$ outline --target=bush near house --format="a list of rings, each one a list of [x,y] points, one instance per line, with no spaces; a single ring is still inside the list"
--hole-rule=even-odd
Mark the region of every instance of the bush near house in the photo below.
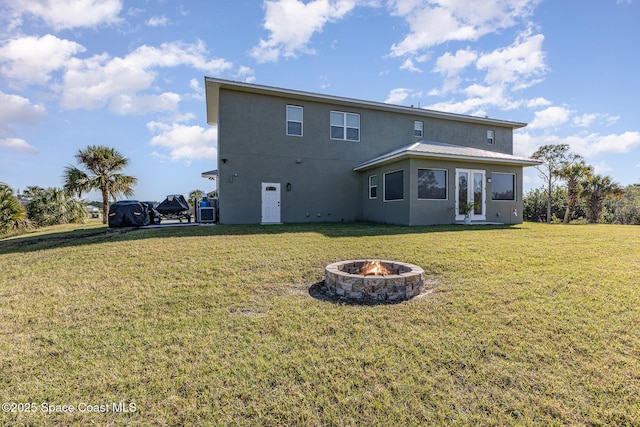
[[[53,405],[106,404],[135,411],[47,413],[0,412],[0,425],[131,426],[166,425],[302,425],[306,426],[471,425],[529,426],[550,425],[640,425],[640,262],[640,227],[595,225],[552,226],[529,222],[515,227],[402,227],[362,224],[324,224],[194,227],[106,234],[103,227],[88,231],[60,232],[0,241],[0,369],[0,388],[3,401]],[[311,286],[321,280],[328,262],[366,257],[399,260],[422,266],[430,279],[439,282],[433,293],[395,305],[348,305],[315,299],[308,294]]]

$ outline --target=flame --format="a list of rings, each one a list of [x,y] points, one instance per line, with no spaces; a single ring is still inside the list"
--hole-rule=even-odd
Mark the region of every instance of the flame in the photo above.
[[[389,269],[388,269],[379,261],[368,261],[363,266],[358,269],[358,274],[366,275],[385,276],[391,273]]]

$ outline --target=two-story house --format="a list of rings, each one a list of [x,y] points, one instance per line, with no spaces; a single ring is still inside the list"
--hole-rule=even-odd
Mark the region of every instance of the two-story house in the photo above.
[[[219,222],[229,224],[249,223],[338,222],[364,221],[409,225],[450,224],[462,221],[468,209],[472,222],[521,223],[523,167],[539,164],[535,160],[513,156],[513,130],[527,125],[522,123],[463,115],[231,81],[206,77],[207,124],[218,126],[218,169]]]

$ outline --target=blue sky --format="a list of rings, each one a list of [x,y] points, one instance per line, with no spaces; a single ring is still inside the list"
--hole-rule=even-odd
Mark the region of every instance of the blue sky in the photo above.
[[[214,186],[199,173],[216,168],[217,128],[206,125],[203,80],[208,76],[274,86],[530,123],[514,135],[514,154],[527,156],[544,144],[567,143],[600,173],[609,175],[623,185],[640,182],[640,87],[638,81],[640,26],[640,0],[485,0],[481,1],[445,0],[207,0],[136,0],[0,0],[0,180],[15,188],[61,186],[64,166],[73,164],[76,151],[93,143],[114,146],[132,161],[126,172],[139,178],[135,198],[161,201],[167,194],[186,194],[195,188],[211,191]],[[542,185],[534,168],[525,173],[525,190]]]

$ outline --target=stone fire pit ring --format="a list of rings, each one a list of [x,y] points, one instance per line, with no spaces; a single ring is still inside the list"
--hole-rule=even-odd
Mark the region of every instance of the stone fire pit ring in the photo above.
[[[351,300],[362,301],[381,301],[395,302],[407,300],[421,293],[424,287],[424,270],[417,265],[395,261],[367,259],[363,260],[352,260],[335,262],[326,266],[325,271],[325,284],[328,295],[334,295]],[[357,274],[364,264],[379,261],[392,274],[382,275],[369,275]]]

